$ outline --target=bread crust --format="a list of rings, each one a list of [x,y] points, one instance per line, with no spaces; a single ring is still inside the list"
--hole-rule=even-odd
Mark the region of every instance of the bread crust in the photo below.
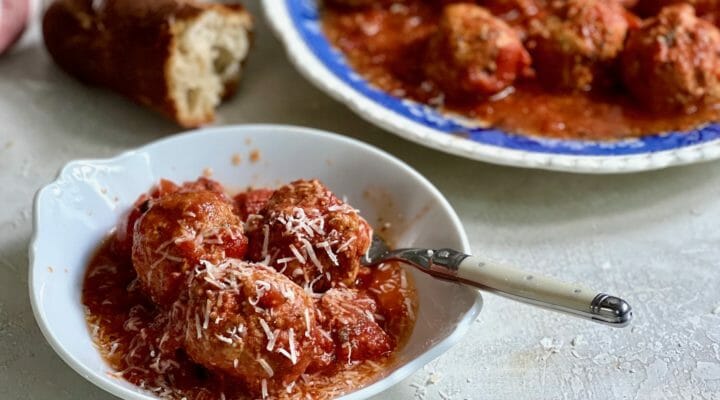
[[[241,5],[227,5],[181,0],[106,0],[101,2],[90,0],[56,0],[46,10],[43,20],[43,34],[47,50],[58,65],[69,74],[88,84],[106,87],[119,93],[142,105],[161,113],[185,127],[194,127],[214,121],[214,111],[195,118],[182,114],[171,94],[170,62],[176,47],[178,22],[190,23],[206,12],[212,10],[222,15],[237,14],[248,21],[248,32],[252,25],[252,18]],[[231,96],[238,81],[234,80],[222,94],[223,98]]]

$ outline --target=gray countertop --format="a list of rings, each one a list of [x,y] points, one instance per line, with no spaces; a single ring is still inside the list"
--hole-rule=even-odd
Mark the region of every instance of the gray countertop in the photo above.
[[[623,296],[635,307],[635,321],[630,328],[618,330],[519,304],[488,294],[480,317],[460,344],[406,380],[376,398],[381,399],[720,399],[720,228],[720,162],[647,173],[618,176],[588,176],[508,168],[462,159],[415,145],[369,124],[306,82],[287,62],[280,45],[267,29],[256,5],[249,6],[258,17],[257,38],[239,95],[221,107],[219,124],[262,122],[304,125],[341,133],[386,149],[424,174],[444,193],[462,218],[474,251],[571,281],[576,281]],[[44,51],[35,25],[15,50],[0,59],[0,281],[0,399],[112,399],[67,367],[45,342],[33,318],[27,293],[27,249],[32,227],[31,205],[34,191],[52,180],[60,167],[71,159],[110,156],[180,130],[176,126],[112,94],[79,84],[56,69]]]

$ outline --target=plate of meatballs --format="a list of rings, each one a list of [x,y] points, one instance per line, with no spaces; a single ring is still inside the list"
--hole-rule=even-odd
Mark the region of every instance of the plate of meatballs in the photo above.
[[[30,291],[34,312],[44,335],[62,358],[89,380],[121,398],[132,399],[364,399],[397,383],[456,343],[478,316],[482,299],[477,291],[434,279],[394,262],[371,265],[361,264],[375,231],[397,246],[435,242],[467,249],[467,240],[455,213],[433,186],[399,160],[356,141],[308,129],[260,125],[211,129],[172,137],[111,159],[74,161],[67,165],[56,180],[38,193],[35,206],[35,231],[31,246]],[[240,162],[243,153],[255,154],[254,161]],[[367,176],[356,173],[366,163]],[[279,137],[288,147],[275,146]]]
[[[293,63],[309,80],[368,120],[396,134],[435,149],[475,159],[507,165],[590,173],[607,173],[641,171],[720,158],[720,5],[714,0],[480,0],[476,1],[434,0],[264,0],[265,13]]]

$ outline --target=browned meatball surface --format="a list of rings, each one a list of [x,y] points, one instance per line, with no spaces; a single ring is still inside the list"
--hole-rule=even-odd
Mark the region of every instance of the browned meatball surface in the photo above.
[[[315,324],[315,314],[312,300],[304,290],[283,275],[266,266],[238,261],[230,261],[215,265],[207,262],[194,278],[190,286],[185,336],[185,348],[189,356],[198,363],[212,370],[225,373],[244,382],[253,393],[260,394],[264,385],[269,391],[285,389],[303,373],[312,359]]]
[[[370,225],[359,215],[357,211],[336,197],[330,190],[317,180],[298,180],[276,190],[256,218],[249,218],[247,225],[247,233],[250,240],[248,255],[251,260],[264,261],[296,282],[314,292],[322,292],[331,287],[353,285],[360,263],[360,259],[366,252],[370,243],[372,232]]]
[[[687,112],[693,112],[699,103],[720,100],[720,31],[713,25],[696,17],[692,7],[687,5],[677,5],[664,8],[657,17],[645,21],[641,28],[630,33],[622,60],[623,80],[636,99],[652,110],[663,111],[683,110]]]
[[[705,14],[717,12],[720,5],[720,0],[639,0],[635,10],[641,15],[650,17],[651,16],[656,16],[665,6],[680,4],[687,4],[694,7],[698,15],[705,15]]]
[[[340,288],[330,290],[323,295],[318,304],[318,314],[323,331],[333,339],[331,343],[335,343],[334,354],[334,362],[351,364],[356,361],[371,359],[387,355],[392,351],[395,345],[392,338],[376,322],[377,303],[372,298],[353,289]]]
[[[243,258],[247,247],[247,239],[244,235],[240,219],[233,213],[233,206],[220,194],[210,191],[177,191],[149,201],[147,210],[134,224],[132,255],[132,261],[142,287],[158,305],[168,306],[179,298],[189,272],[198,265],[201,260],[217,262],[227,257]]]
[[[512,85],[518,77],[529,74],[530,58],[517,33],[501,19],[495,17],[485,9],[473,4],[460,3],[446,6],[442,12],[437,33],[432,36],[428,45],[424,69],[425,75],[436,84],[450,97],[460,97],[464,95],[487,96],[501,91]]]
[[[548,11],[548,0],[482,0],[478,3],[489,10],[492,14],[501,19],[516,30],[520,34],[521,39],[525,40],[534,23]]]
[[[529,46],[539,81],[552,88],[571,90],[588,91],[596,87],[607,87],[613,82],[616,60],[622,50],[629,24],[627,11],[616,1],[592,0],[568,0],[553,9],[553,13],[543,20],[542,24],[532,35],[533,44]]]
[[[356,8],[368,8],[373,6],[378,7],[382,6],[383,7],[390,6],[394,4],[401,4],[405,1],[401,0],[323,0],[324,3],[331,4],[332,6],[351,9]]]

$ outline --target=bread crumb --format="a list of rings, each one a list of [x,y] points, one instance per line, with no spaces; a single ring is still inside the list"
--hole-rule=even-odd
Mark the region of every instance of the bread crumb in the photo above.
[[[579,345],[583,344],[585,343],[584,338],[582,335],[577,335],[571,340],[571,344],[573,347]]]
[[[100,188],[102,189],[100,190],[102,194],[107,194],[108,190],[109,189],[102,187],[104,188]]]
[[[542,348],[550,353],[558,353],[560,349],[561,349],[563,344],[562,341],[553,339],[548,337],[543,337],[540,341]]]
[[[50,273],[53,273],[54,271],[53,267],[52,266],[48,266],[47,268]]]
[[[213,174],[213,169],[209,167],[206,167],[202,172],[203,177],[208,178],[210,178]]]
[[[427,382],[426,380],[426,385],[439,383],[438,382],[441,380],[441,376],[440,374],[435,372],[431,372],[428,377]]]
[[[241,158],[240,154],[236,153],[232,155],[231,161],[232,165],[237,166],[241,164]]]
[[[250,159],[251,163],[255,163],[259,161],[260,159],[260,151],[256,149],[250,152]]]

